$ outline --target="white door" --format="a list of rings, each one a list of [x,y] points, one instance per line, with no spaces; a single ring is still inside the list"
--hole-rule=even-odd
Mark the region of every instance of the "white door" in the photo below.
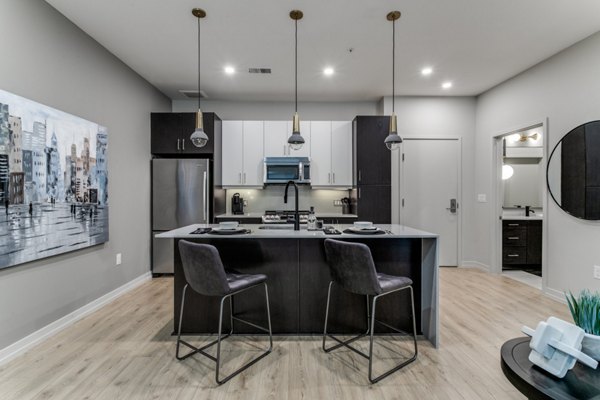
[[[264,157],[282,157],[287,156],[288,150],[287,139],[289,135],[287,131],[287,121],[264,121]]]
[[[222,121],[222,182],[223,186],[238,186],[242,184],[243,160],[243,125],[242,121]]]
[[[402,147],[401,177],[400,190],[401,195],[400,208],[401,223],[405,225],[440,235],[439,248],[439,265],[444,266],[458,266],[459,228],[459,218],[460,208],[459,199],[460,154],[460,141],[455,139],[439,140],[411,139],[405,138]],[[452,205],[453,200],[456,207]]]
[[[331,121],[311,121],[311,139],[310,144],[311,164],[310,168],[311,178],[311,186],[326,186],[331,185],[332,181],[331,172]]]
[[[243,161],[242,184],[245,186],[263,186],[263,145],[264,141],[263,132],[263,121],[243,121]]]
[[[335,186],[352,187],[352,170],[353,166],[352,143],[352,121],[332,121],[331,149],[332,149],[331,159],[332,183]],[[311,132],[311,140],[315,139]]]

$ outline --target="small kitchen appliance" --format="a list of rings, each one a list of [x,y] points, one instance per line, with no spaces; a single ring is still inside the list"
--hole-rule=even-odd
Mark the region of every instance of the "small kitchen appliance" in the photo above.
[[[245,214],[244,213],[244,200],[240,195],[239,193],[235,193],[232,197],[232,214],[237,215]]]

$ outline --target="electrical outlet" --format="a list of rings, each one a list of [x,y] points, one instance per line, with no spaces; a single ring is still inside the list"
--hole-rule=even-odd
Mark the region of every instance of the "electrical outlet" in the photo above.
[[[600,279],[600,266],[596,265],[594,265],[593,273],[593,277],[596,279]]]
[[[116,256],[116,265],[121,265],[122,261],[122,257],[121,253],[117,253]]]
[[[342,205],[342,204],[341,200],[333,200],[333,205],[336,206],[341,207]]]

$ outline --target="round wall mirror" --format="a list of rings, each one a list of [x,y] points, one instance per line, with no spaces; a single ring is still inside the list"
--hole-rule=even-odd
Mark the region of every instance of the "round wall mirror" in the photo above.
[[[548,188],[552,198],[561,209],[575,217],[587,220],[600,220],[600,121],[593,121],[578,126],[565,135],[554,148],[549,158],[547,170],[547,180]]]

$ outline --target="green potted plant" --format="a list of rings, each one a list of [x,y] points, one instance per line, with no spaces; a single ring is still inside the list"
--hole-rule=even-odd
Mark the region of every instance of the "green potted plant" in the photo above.
[[[596,292],[591,293],[587,290],[582,290],[577,298],[570,291],[569,295],[565,295],[567,302],[575,324],[585,331],[585,336],[582,342],[582,352],[597,360],[600,360],[600,294]]]

